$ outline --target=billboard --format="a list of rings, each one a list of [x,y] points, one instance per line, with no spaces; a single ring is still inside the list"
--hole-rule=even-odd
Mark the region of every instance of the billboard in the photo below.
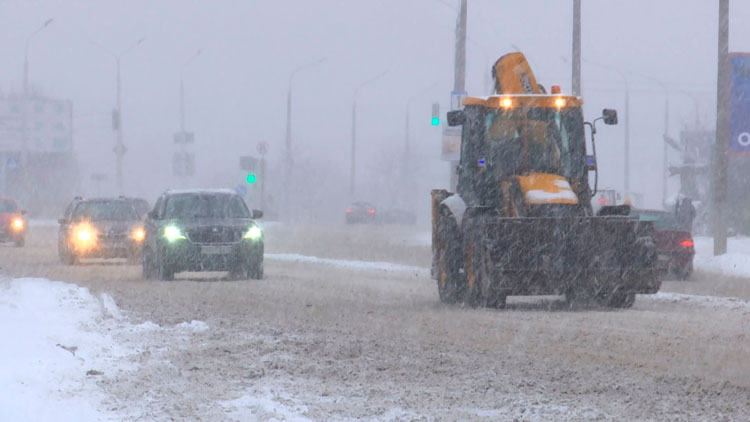
[[[21,97],[13,99],[0,99],[0,152],[15,152],[23,150],[25,139],[28,152],[51,153],[72,152],[72,105],[70,101],[35,98],[24,101]]]
[[[750,53],[730,53],[730,143],[729,152],[733,154],[750,154]]]

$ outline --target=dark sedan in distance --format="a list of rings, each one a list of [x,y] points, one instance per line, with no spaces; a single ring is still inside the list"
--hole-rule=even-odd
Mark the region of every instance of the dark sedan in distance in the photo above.
[[[693,271],[693,259],[695,254],[694,243],[690,228],[680,223],[675,214],[671,212],[656,210],[633,209],[629,215],[637,217],[641,221],[649,221],[654,223],[654,237],[658,258],[657,265],[662,275],[673,275],[682,280],[689,279]]]

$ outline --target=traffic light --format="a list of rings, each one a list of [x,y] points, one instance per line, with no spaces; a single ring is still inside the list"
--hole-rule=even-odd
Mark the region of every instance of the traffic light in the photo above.
[[[255,174],[248,174],[246,178],[246,180],[249,184],[253,184],[255,183],[257,178]]]
[[[440,123],[440,107],[439,103],[435,102],[437,103],[433,103],[432,108],[432,115],[431,124],[434,126],[438,126]]]

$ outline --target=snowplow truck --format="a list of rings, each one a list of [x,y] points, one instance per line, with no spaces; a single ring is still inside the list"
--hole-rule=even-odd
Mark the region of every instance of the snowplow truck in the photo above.
[[[509,295],[564,295],[568,303],[593,302],[609,307],[626,308],[633,305],[636,294],[656,293],[659,288],[652,223],[629,217],[629,205],[603,207],[594,215],[590,199],[596,192],[597,168],[594,138],[597,120],[609,124],[617,124],[616,110],[605,109],[602,116],[590,123],[584,122],[581,97],[561,95],[555,85],[548,95],[537,82],[522,53],[511,53],[500,58],[494,65],[495,95],[484,98],[463,98],[463,109],[448,112],[448,126],[461,126],[461,142],[456,193],[440,189],[432,191],[432,274],[437,281],[440,300],[446,303],[462,302],[468,305],[503,308]],[[589,129],[592,154],[587,154],[585,127]],[[593,171],[594,189],[590,189],[589,176]]]

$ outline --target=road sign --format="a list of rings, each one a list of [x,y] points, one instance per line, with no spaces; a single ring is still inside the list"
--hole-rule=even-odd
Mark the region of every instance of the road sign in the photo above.
[[[177,144],[190,144],[194,143],[194,133],[190,132],[178,132],[174,134],[174,143]]]
[[[268,151],[268,144],[264,141],[260,141],[262,142],[258,142],[256,148],[257,152],[262,155],[266,155]]]
[[[731,53],[730,59],[730,152],[734,154],[750,154],[750,53]]]
[[[258,160],[257,158],[250,156],[241,156],[240,158],[239,165],[240,169],[246,171],[252,171],[256,169],[257,168]]]
[[[461,127],[445,127],[443,131],[442,140],[442,144],[441,159],[447,161],[457,161],[460,159],[461,137]]]

